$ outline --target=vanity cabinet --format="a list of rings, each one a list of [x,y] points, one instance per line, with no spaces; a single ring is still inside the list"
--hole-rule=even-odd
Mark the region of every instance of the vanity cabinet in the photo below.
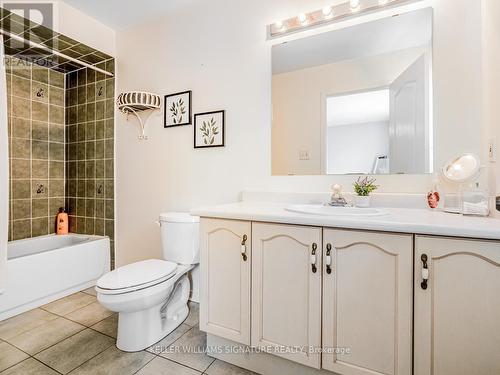
[[[200,294],[200,330],[246,345],[250,345],[250,304],[251,260],[252,256],[251,241],[251,222],[214,219],[202,219],[200,225],[200,263],[201,271]]]
[[[325,229],[323,244],[323,345],[324,349],[322,367],[339,374],[353,375],[376,374],[390,374],[407,375],[411,374],[412,352],[412,305],[413,301],[412,284],[413,236],[359,231]],[[346,354],[335,354],[330,348],[345,348],[350,351]]]
[[[487,375],[500,374],[500,242],[488,241],[416,236],[415,268],[415,359],[415,375],[470,375]]]
[[[321,257],[322,235],[322,228],[271,224],[253,223],[252,234],[252,346],[271,350],[272,354],[315,368],[319,369],[321,364],[320,353],[308,350],[310,348],[319,348],[321,344],[321,315],[322,261]],[[294,350],[300,346],[301,350]]]
[[[500,242],[366,231],[202,218],[201,223],[201,278],[200,329],[218,337],[261,349],[273,355],[266,357],[272,369],[278,356],[293,362],[290,368],[299,364],[310,368],[299,367],[310,375],[317,369],[327,370],[340,375],[470,375],[491,375],[500,373]]]

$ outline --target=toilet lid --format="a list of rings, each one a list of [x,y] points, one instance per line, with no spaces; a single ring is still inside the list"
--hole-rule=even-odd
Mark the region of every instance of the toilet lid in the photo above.
[[[176,272],[177,264],[169,261],[153,259],[151,259],[130,264],[116,269],[106,274],[99,279],[96,286],[101,289],[114,290],[127,289],[166,280],[173,276]]]

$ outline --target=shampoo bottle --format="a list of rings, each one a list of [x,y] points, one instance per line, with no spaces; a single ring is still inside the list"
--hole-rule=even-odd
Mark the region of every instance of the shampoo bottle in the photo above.
[[[63,207],[59,208],[59,213],[57,214],[56,223],[56,231],[57,235],[64,235],[68,234],[69,230],[68,215],[65,211]]]

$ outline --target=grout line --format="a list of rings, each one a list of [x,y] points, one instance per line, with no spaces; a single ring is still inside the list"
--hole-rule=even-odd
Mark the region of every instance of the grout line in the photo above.
[[[81,332],[85,329],[85,326],[81,325],[84,328],[77,332],[72,334],[65,338],[39,351],[32,355],[26,352],[21,348],[17,346],[13,343],[9,342],[8,343],[21,351],[27,354],[31,357],[34,358],[34,356],[56,345],[70,337],[72,337]],[[36,327],[20,334],[13,337],[17,337],[19,336],[30,332],[36,329],[40,328],[44,325],[63,317],[53,314],[57,316],[57,318],[51,321]]]
[[[76,370],[80,368],[85,364],[88,362],[89,362],[106,351],[114,345],[112,343],[111,345],[107,347],[103,350],[85,361],[75,368],[71,370],[68,374],[69,375],[72,373]]]
[[[89,306],[94,303],[98,302],[99,301],[95,301],[91,303],[91,304],[84,307],[76,310],[63,317],[68,320],[72,322],[76,323],[83,326],[87,329],[91,329],[94,331],[99,332],[91,328],[92,326],[97,324],[113,316],[114,312],[111,312],[111,310],[109,310],[112,314],[94,323],[90,326],[85,325],[85,324],[70,318],[67,316],[69,315],[80,310]],[[106,335],[106,336],[111,337],[111,336]]]
[[[62,318],[76,323],[83,327],[82,329],[75,333],[64,338],[63,339],[32,355],[23,351],[22,349],[18,348],[22,352],[29,356],[29,357],[8,368],[13,367],[31,358],[59,373],[61,373],[48,364],[37,358],[35,356],[87,330],[93,331],[109,338],[113,339],[116,346],[116,338],[115,338],[104,333],[96,330],[91,327],[88,327],[78,322],[76,322],[66,317],[47,311],[58,318]],[[136,374],[156,358],[159,357],[163,360],[171,362],[193,370],[200,374],[203,372],[189,366],[161,356],[160,354],[152,353],[146,350],[141,351],[141,352],[153,355],[147,362],[133,373]],[[70,373],[80,368],[95,358],[111,348],[113,344],[110,345],[86,360],[70,371]],[[193,329],[194,325],[187,330],[167,347],[168,348],[172,346]],[[114,315],[111,315],[93,324],[93,326],[103,321],[112,317]],[[213,360],[203,373],[215,362],[215,358]],[[17,348],[16,346],[8,342],[6,342],[10,345]],[[81,291],[74,294],[80,293],[89,294]],[[85,306],[73,311],[77,311],[87,306]],[[36,329],[43,326],[41,325],[32,329]],[[24,332],[21,334],[23,334],[32,330]],[[73,313],[71,312],[67,314]]]
[[[56,370],[56,369],[41,361],[33,356],[31,356],[29,357],[40,363],[44,366],[45,366],[56,372],[57,374],[61,374],[62,375],[62,373],[61,372]],[[38,352],[37,354],[39,354]]]

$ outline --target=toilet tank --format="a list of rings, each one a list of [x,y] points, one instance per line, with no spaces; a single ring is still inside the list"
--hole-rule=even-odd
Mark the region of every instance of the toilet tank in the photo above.
[[[192,216],[188,213],[174,212],[160,214],[159,220],[161,228],[161,237],[163,257],[165,260],[188,265],[199,263],[199,217]]]

